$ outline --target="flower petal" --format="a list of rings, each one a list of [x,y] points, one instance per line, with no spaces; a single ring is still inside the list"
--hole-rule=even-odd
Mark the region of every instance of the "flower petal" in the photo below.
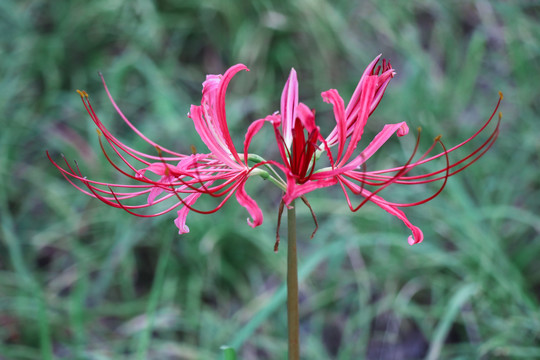
[[[359,103],[357,115],[352,122],[348,122],[347,127],[347,137],[351,137],[351,138],[345,153],[341,159],[335,159],[338,162],[337,167],[341,167],[350,157],[356,149],[357,145],[361,138],[370,113],[369,108],[376,90],[377,76],[369,76],[362,82],[362,95],[359,101]]]
[[[370,112],[370,114],[374,112],[381,100],[390,81],[395,75],[395,70],[390,67],[389,69],[379,76],[377,90],[371,105]]]
[[[202,106],[191,105],[189,117],[193,120],[196,130],[199,135],[212,154],[218,158],[218,159],[232,168],[238,168],[240,164],[231,158],[231,154],[227,148],[223,144],[217,136],[216,138],[215,128],[212,128],[212,124],[208,122],[204,113]]]
[[[267,118],[263,119],[259,119],[253,122],[249,127],[247,131],[245,136],[244,147],[244,161],[247,167],[248,156],[249,156],[248,150],[252,139],[258,132],[262,127],[263,126],[265,121],[267,121]]]
[[[159,186],[154,186],[149,193],[147,201],[147,204],[150,206],[154,204],[154,201],[157,196],[161,194],[164,190],[164,188]],[[171,183],[174,179],[174,177],[164,175],[159,181],[159,183],[164,183],[162,184]]]
[[[299,103],[296,112],[296,118],[300,119],[300,121],[303,126],[307,131],[309,133],[313,132],[312,131],[317,129],[317,127],[315,123],[315,116],[313,110],[311,110],[308,106],[303,103]],[[294,126],[295,122],[293,122]]]
[[[376,70],[375,68],[381,56],[379,54],[366,68],[358,83],[358,84],[345,110],[345,115],[347,127],[347,137],[351,136],[352,130],[356,121],[358,121],[358,115],[361,109],[367,106],[361,102],[365,91],[364,87],[366,81],[369,77],[374,76],[378,78],[376,85],[375,94],[368,106],[369,110],[368,116],[374,111],[381,100],[388,84],[395,74],[395,72],[390,65],[383,60],[383,73],[379,76],[378,74],[380,66]],[[334,128],[326,140],[331,147],[339,141],[338,136],[338,128]]]
[[[179,228],[179,234],[189,233],[189,228],[186,224],[187,213],[188,214],[190,210],[188,206],[183,206],[177,213],[178,217],[174,221],[175,225]],[[193,193],[185,198],[184,201],[187,205],[192,206],[196,201],[203,193]]]
[[[328,103],[333,105],[334,112],[334,116],[336,121],[337,136],[333,143],[328,142],[328,146],[333,146],[337,140],[338,146],[338,153],[336,158],[338,159],[341,157],[346,140],[346,132],[347,126],[345,117],[344,102],[337,90],[333,89],[323,92],[321,95],[324,101]]]
[[[228,85],[233,76],[240,71],[244,70],[249,71],[245,65],[238,64],[231,67],[222,75],[208,75],[203,85],[203,95],[199,112],[195,111],[193,105],[190,113],[190,117],[205,120],[207,128],[205,132],[206,142],[203,138],[208,147],[208,141],[212,141],[217,146],[222,148],[221,153],[227,153],[235,159],[237,163],[241,163],[240,159],[231,138],[228,127],[225,108],[225,98]],[[213,152],[215,150],[209,149]]]
[[[288,206],[293,200],[302,196],[303,195],[318,189],[335,185],[337,182],[337,178],[333,177],[326,178],[315,181],[309,181],[303,184],[296,184],[295,179],[292,175],[287,175],[287,190],[283,197],[284,203]]]
[[[245,183],[242,183],[238,188],[236,192],[237,202],[238,200],[239,204],[245,207],[249,213],[252,219],[247,219],[248,224],[252,227],[255,227],[261,225],[263,221],[263,214],[261,210],[258,206],[256,202],[250,197],[247,194],[244,187]]]
[[[376,204],[384,210],[402,220],[405,225],[411,230],[412,236],[408,236],[408,241],[409,245],[417,244],[423,241],[423,233],[420,228],[416,227],[409,221],[404,212],[400,210],[396,207],[392,206],[387,203],[381,198],[375,195],[370,198],[370,202],[371,201]]]
[[[369,199],[369,201],[373,202],[384,210],[400,219],[412,232],[412,236],[408,236],[408,244],[413,245],[423,241],[423,234],[420,228],[413,225],[402,211],[396,206],[377,195],[372,195],[372,192],[340,176],[340,180],[342,183],[342,188],[347,200],[349,206],[354,212],[359,208],[353,209],[349,196],[343,185],[344,184],[356,194]]]
[[[145,168],[138,170],[138,171],[136,175],[138,178],[142,178],[146,172],[146,171],[150,171],[158,175],[164,176],[168,169],[174,168],[175,167],[171,165],[166,163],[161,162],[157,162],[151,164]]]
[[[296,111],[298,104],[298,84],[296,70],[293,68],[285,85],[282,93],[281,102],[282,128],[282,133],[287,147],[290,148],[292,141],[292,130],[296,116]]]
[[[368,76],[372,75],[376,65],[383,54],[379,54],[366,68],[363,74],[360,79],[358,84],[346,108],[346,114],[347,122],[352,121],[351,117],[356,117],[358,110],[358,106],[360,102],[360,97],[363,90],[362,86],[364,81]]]
[[[225,141],[235,159],[239,162],[242,162],[239,158],[233,143],[229,132],[226,118],[225,105],[225,97],[227,88],[230,81],[234,75],[240,71],[244,70],[249,71],[249,70],[245,65],[241,64],[237,64],[228,69],[223,76],[218,92],[218,101],[217,105],[218,119]]]

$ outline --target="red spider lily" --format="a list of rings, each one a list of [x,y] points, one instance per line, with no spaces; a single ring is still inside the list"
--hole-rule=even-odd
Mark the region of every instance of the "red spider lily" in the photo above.
[[[210,151],[206,154],[181,154],[160,146],[143,135],[123,114],[112,97],[102,77],[103,84],[112,104],[125,123],[146,142],[157,149],[157,155],[146,154],[127,146],[110,133],[94,112],[86,92],[78,91],[85,107],[98,129],[101,147],[107,159],[117,171],[134,181],[134,184],[113,184],[91,180],[82,175],[77,165],[72,166],[65,160],[66,167],[59,166],[47,153],[50,160],[71,184],[86,194],[96,198],[111,206],[123,209],[131,214],[143,217],[158,216],[179,208],[175,222],[180,234],[188,232],[189,228],[185,224],[187,215],[190,210],[205,214],[216,212],[235,194],[238,202],[247,209],[252,219],[248,219],[248,224],[253,227],[260,225],[264,216],[255,201],[247,195],[244,186],[247,179],[252,175],[261,173],[257,166],[248,167],[248,148],[253,137],[262,127],[264,120],[258,120],[252,123],[248,129],[245,137],[243,153],[238,153],[232,141],[228,128],[225,110],[225,96],[228,84],[234,75],[241,70],[249,70],[241,64],[231,67],[222,75],[208,75],[203,85],[201,106],[192,105],[188,116],[193,120],[197,132]],[[211,210],[194,209],[194,204],[203,193],[223,200]],[[117,165],[105,150],[102,136],[124,165]],[[137,213],[139,210],[148,207],[160,207],[152,214]],[[161,177],[156,180],[147,176],[148,171]],[[134,204],[133,199],[146,198]]]
[[[389,62],[383,61],[381,66],[377,66],[380,54],[366,69],[347,107],[335,88],[321,93],[324,101],[333,105],[336,126],[326,138],[321,135],[319,127],[315,123],[315,113],[304,104],[298,102],[298,83],[296,73],[293,68],[282,92],[280,115],[272,115],[266,118],[273,123],[282,163],[271,163],[283,170],[287,178],[286,190],[282,200],[287,206],[295,199],[317,189],[339,184],[343,191],[351,211],[356,211],[370,200],[386,211],[402,220],[412,233],[408,240],[410,245],[420,243],[423,239],[422,231],[411,223],[399,208],[420,205],[436,197],[443,189],[449,177],[462,171],[481,157],[494,143],[498,135],[501,115],[493,132],[480,146],[458,161],[450,162],[449,154],[471,141],[484,131],[495,115],[502,99],[502,93],[493,113],[484,125],[468,139],[447,150],[438,136],[428,150],[418,160],[413,160],[418,148],[419,139],[412,155],[405,165],[385,170],[365,171],[365,163],[394,133],[398,136],[406,135],[409,129],[405,122],[387,124],[359,154],[353,155],[361,139],[368,118],[378,105],[389,82],[395,74]],[[398,203],[385,200],[377,194],[392,184],[401,184],[412,185],[429,183],[436,181],[443,181],[438,191],[422,200],[410,203]],[[408,174],[412,169],[441,157],[446,160],[445,166],[438,170],[414,176]],[[331,166],[325,169],[315,170],[316,159],[325,151]],[[359,205],[353,207],[349,191],[364,198]],[[429,155],[438,143],[444,150],[436,155]],[[329,148],[337,145],[337,149],[332,153]],[[374,188],[369,191],[366,186]]]

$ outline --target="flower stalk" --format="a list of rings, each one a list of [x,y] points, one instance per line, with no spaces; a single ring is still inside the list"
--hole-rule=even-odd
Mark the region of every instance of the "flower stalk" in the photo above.
[[[296,211],[293,199],[287,212],[288,227],[287,252],[287,309],[288,331],[288,360],[299,360],[299,310],[298,281],[297,252],[296,229]]]

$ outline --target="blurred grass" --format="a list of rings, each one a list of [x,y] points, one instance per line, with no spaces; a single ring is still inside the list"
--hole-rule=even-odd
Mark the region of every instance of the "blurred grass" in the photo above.
[[[188,152],[191,144],[203,149],[186,114],[190,104],[199,102],[201,85],[206,73],[222,73],[228,66],[243,61],[252,71],[235,79],[227,99],[231,131],[240,142],[250,121],[277,110],[282,87],[291,66],[299,72],[301,99],[317,110],[318,123],[328,131],[331,109],[320,100],[319,92],[337,87],[344,98],[350,96],[366,64],[379,53],[390,58],[398,73],[365,133],[372,136],[384,123],[406,120],[411,128],[424,127],[424,149],[439,132],[448,146],[471,135],[491,113],[499,90],[504,92],[502,132],[498,142],[483,159],[452,180],[443,194],[429,204],[405,210],[410,219],[424,230],[426,241],[417,247],[406,246],[407,230],[395,219],[371,205],[351,215],[338,192],[310,194],[310,200],[322,224],[314,240],[300,242],[302,351],[306,359],[407,359],[534,358],[539,356],[540,226],[539,179],[540,3],[536,1],[362,1],[358,2],[307,0],[277,4],[267,1],[123,1],[59,2],[5,0],[0,3],[0,225],[0,359],[218,359],[221,344],[236,346],[240,359],[282,359],[286,354],[284,290],[285,254],[272,252],[279,193],[260,181],[252,181],[250,191],[265,210],[265,225],[254,230],[245,225],[246,211],[233,202],[209,217],[191,213],[188,222],[192,233],[178,238],[171,216],[142,220],[89,199],[72,188],[47,161],[44,150],[78,160],[87,176],[112,182],[117,177],[100,154],[95,132],[74,89],[87,89],[102,120],[125,141],[144,149],[144,144],[124,128],[105,97],[96,71],[102,71],[121,108],[144,133],[166,146]],[[389,142],[369,166],[374,168],[404,162],[414,142],[411,136],[406,140]],[[307,237],[313,227],[308,211],[300,207],[300,227]],[[385,195],[390,199],[415,196],[394,188]],[[272,138],[267,132],[256,144],[261,151]]]

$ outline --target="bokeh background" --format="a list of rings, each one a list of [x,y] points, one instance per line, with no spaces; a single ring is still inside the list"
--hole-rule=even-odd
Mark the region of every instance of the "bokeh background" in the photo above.
[[[421,148],[426,149],[439,133],[448,147],[464,140],[486,121],[503,91],[501,137],[487,155],[463,173],[452,178],[444,193],[428,204],[405,210],[412,222],[424,229],[425,243],[411,247],[407,245],[408,228],[374,205],[351,214],[339,189],[308,195],[321,223],[319,233],[309,241],[313,225],[307,208],[299,207],[302,354],[305,359],[530,359],[540,357],[540,215],[540,140],[540,3],[536,1],[345,1],[301,0],[288,2],[213,0],[134,0],[50,1],[2,0],[0,6],[0,359],[220,359],[222,345],[234,346],[240,359],[282,359],[286,358],[285,251],[273,252],[280,191],[261,180],[251,181],[248,190],[264,209],[265,223],[255,230],[246,225],[247,212],[233,201],[214,215],[189,214],[190,234],[178,236],[172,215],[143,220],[89,198],[70,186],[44,156],[47,149],[57,161],[62,153],[92,179],[114,182],[122,180],[101,154],[95,129],[75,90],[87,90],[102,121],[127,144],[151,152],[122,122],[106,98],[97,73],[101,71],[124,113],[149,137],[170,148],[189,153],[191,144],[205,151],[186,114],[191,103],[198,104],[205,73],[220,73],[240,61],[252,70],[234,78],[227,98],[229,127],[239,145],[250,122],[278,109],[281,90],[291,66],[299,72],[301,100],[317,110],[317,121],[325,133],[332,124],[331,107],[321,101],[320,92],[334,87],[348,100],[365,66],[379,53],[390,59],[398,73],[365,131],[368,140],[386,123],[406,120],[412,129],[423,126]],[[413,131],[408,137],[390,140],[367,167],[374,169],[405,163],[416,140]],[[381,194],[395,201],[420,199],[435,186],[417,189],[392,187]],[[274,135],[264,131],[252,149],[264,152]]]

